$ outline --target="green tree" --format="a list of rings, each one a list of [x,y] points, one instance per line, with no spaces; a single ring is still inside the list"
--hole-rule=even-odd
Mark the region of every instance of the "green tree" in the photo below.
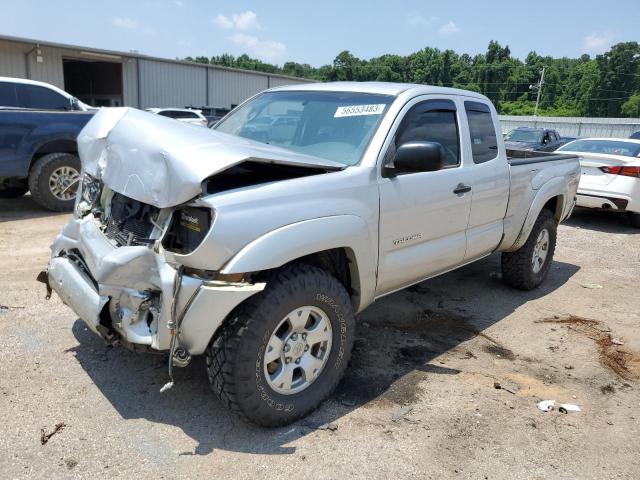
[[[589,113],[598,116],[615,116],[621,113],[621,106],[632,94],[640,89],[640,45],[636,41],[616,44],[607,52],[595,58],[599,68],[599,76],[595,90],[595,97],[590,99]]]
[[[340,52],[331,64],[316,67],[295,62],[287,62],[280,66],[261,61],[244,54],[237,57],[225,53],[208,59],[204,57],[188,57],[184,60],[327,81],[345,80],[354,81],[382,81],[418,83],[460,88],[483,93],[493,101],[501,113],[518,115],[533,114],[537,92],[532,86],[538,85],[542,69],[545,68],[545,78],[538,111],[538,115],[569,116],[613,116],[628,115],[639,116],[636,97],[640,94],[640,47],[636,41],[616,44],[607,52],[594,58],[584,55],[578,58],[542,56],[533,51],[522,61],[512,56],[508,45],[503,46],[496,41],[491,41],[484,53],[471,56],[465,53],[459,54],[452,50],[441,51],[428,46],[406,56],[387,54],[366,60],[357,57],[347,50]]]
[[[632,96],[622,105],[621,109],[621,113],[626,116],[631,117],[640,117],[640,93],[639,93]]]

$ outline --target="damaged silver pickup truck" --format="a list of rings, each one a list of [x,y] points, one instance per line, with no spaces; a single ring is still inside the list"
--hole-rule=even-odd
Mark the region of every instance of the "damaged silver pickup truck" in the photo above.
[[[48,269],[39,276],[94,332],[115,345],[169,352],[169,369],[187,365],[192,356],[204,354],[212,388],[232,410],[263,426],[285,425],[311,412],[333,391],[347,366],[354,338],[355,314],[382,296],[500,251],[504,281],[519,289],[533,289],[543,281],[553,260],[557,224],[571,214],[578,184],[579,164],[575,156],[505,151],[495,108],[486,97],[472,92],[427,86],[383,83],[327,83],[275,88],[253,97],[224,118],[213,130],[196,128],[131,108],[102,109],[78,135],[83,180],[72,219],[54,241]]]

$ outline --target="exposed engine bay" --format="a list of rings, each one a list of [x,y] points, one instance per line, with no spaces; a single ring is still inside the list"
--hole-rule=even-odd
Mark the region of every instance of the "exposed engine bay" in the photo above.
[[[101,219],[104,227],[104,232],[107,237],[112,240],[119,246],[144,245],[150,245],[155,241],[151,236],[160,214],[160,209],[126,197],[116,192],[111,198],[110,206],[108,213],[104,211]]]

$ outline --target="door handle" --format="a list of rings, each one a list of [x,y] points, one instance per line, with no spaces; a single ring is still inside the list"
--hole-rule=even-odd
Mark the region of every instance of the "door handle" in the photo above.
[[[466,193],[472,190],[472,187],[464,184],[463,183],[459,183],[453,191],[453,193],[457,195]]]

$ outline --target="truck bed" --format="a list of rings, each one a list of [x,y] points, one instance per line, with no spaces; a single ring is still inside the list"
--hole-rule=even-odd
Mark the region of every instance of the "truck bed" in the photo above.
[[[562,160],[577,159],[577,155],[564,154],[560,154],[553,152],[546,152],[526,150],[506,149],[507,159],[510,165],[523,165],[535,163]]]

